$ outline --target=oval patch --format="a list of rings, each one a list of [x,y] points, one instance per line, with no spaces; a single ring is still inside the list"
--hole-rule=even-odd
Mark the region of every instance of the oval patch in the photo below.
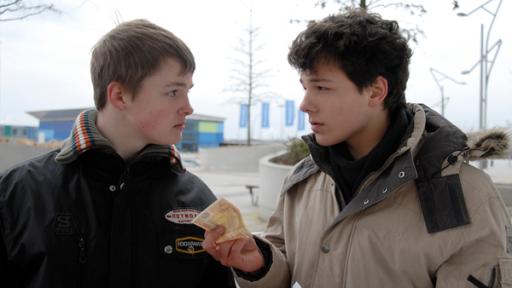
[[[165,214],[165,219],[171,222],[179,224],[190,224],[195,217],[201,212],[199,211],[194,209],[186,208],[184,209],[180,209],[172,210]]]

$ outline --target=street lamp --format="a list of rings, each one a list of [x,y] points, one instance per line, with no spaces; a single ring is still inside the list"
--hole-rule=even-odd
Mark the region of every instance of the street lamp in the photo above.
[[[463,85],[467,84],[466,83],[462,81],[458,81],[447,75],[434,68],[430,67],[430,72],[436,83],[440,89],[441,93],[441,115],[445,116],[445,107],[449,98],[444,96],[444,86],[440,82],[446,79],[451,81],[457,84]]]
[[[487,4],[496,0],[489,0],[467,13],[458,13],[457,16],[468,16],[481,9],[492,15],[492,19],[487,32],[484,47],[484,25],[480,24],[480,58],[470,69],[460,72],[463,74],[468,74],[480,63],[480,85],[479,114],[479,129],[483,130],[487,128],[487,114],[488,92],[488,83],[491,72],[502,43],[501,39],[497,40],[490,48],[489,43],[490,33],[503,0],[499,0],[496,8],[493,12],[486,8]],[[480,160],[480,168],[485,169],[487,166],[487,160]],[[494,53],[491,60],[489,60],[489,53]]]
[[[503,0],[499,0],[498,4],[494,12],[493,12],[486,8],[487,5],[496,0],[489,0],[467,13],[459,13],[456,15],[465,17],[471,15],[475,12],[481,9],[493,16],[487,32],[484,47],[484,25],[481,23],[480,30],[480,58],[470,69],[460,72],[464,75],[471,73],[475,69],[478,64],[480,64],[480,88],[479,95],[480,93],[479,106],[479,129],[482,130],[487,128],[487,114],[488,92],[488,83],[491,72],[502,43],[501,39],[497,40],[490,48],[489,43],[490,33]],[[494,53],[490,59],[489,56],[492,53]]]

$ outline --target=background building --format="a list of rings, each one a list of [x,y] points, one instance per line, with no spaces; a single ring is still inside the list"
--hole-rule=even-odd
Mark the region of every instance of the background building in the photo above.
[[[35,141],[37,138],[37,134],[38,128],[36,127],[30,126],[8,125],[0,125],[0,138],[17,139],[21,139],[21,138],[33,140]]]
[[[186,118],[185,131],[184,129],[182,140],[177,146],[179,150],[195,152],[200,148],[205,148],[218,147],[224,140],[224,119],[225,118],[198,114],[192,114]]]
[[[186,127],[183,133],[183,137],[181,142],[176,145],[180,151],[195,152],[200,148],[217,147],[224,141],[224,124],[225,118],[198,114],[193,114],[186,118]],[[39,120],[39,126],[34,138],[42,142],[47,142],[55,140],[62,141],[68,137],[73,126],[75,120],[80,112],[90,108],[84,108],[80,109],[52,110],[26,112]]]
[[[80,109],[52,110],[26,112],[30,115],[38,119],[39,120],[38,135],[38,140],[41,142],[47,142],[55,140],[61,141],[69,137],[72,128],[75,120],[79,113],[84,110],[89,108],[82,108]]]

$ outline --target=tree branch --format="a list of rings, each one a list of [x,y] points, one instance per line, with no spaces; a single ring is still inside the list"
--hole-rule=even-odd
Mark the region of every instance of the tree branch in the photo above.
[[[21,20],[36,15],[40,14],[46,11],[52,11],[50,12],[60,13],[60,11],[55,8],[54,4],[42,4],[29,6],[25,6],[20,0],[16,0],[9,3],[4,4],[0,5],[0,22],[14,21]],[[18,14],[14,16],[12,14]]]
[[[22,0],[14,0],[13,2],[4,4],[0,4],[0,9],[1,9],[5,7],[9,7],[10,6],[15,5]]]

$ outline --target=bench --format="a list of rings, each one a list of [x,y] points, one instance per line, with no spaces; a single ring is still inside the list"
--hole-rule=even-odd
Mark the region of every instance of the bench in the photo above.
[[[254,206],[258,206],[258,196],[253,190],[260,187],[258,185],[254,185],[248,184],[244,186],[249,190],[249,193],[251,197],[251,205]]]

